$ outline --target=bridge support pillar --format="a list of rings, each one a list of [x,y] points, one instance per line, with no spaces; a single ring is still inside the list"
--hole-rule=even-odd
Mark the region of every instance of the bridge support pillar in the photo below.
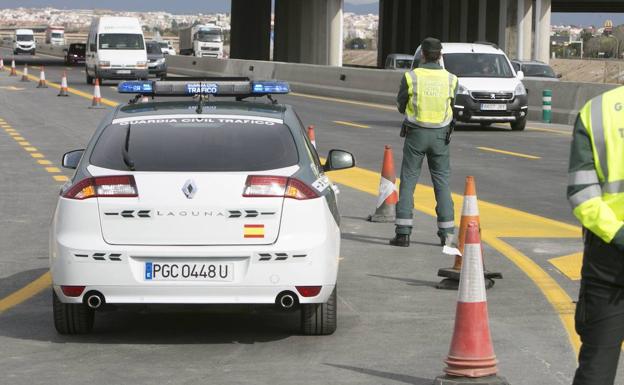
[[[270,60],[270,49],[271,15],[272,7],[271,0],[231,0],[231,23],[230,46],[230,57],[238,59],[259,60]]]
[[[341,66],[342,60],[343,34],[342,30],[343,22],[343,0],[275,0],[275,21],[274,28],[275,36],[273,60],[279,61]]]
[[[550,34],[551,12],[551,0],[536,0],[535,19],[535,38],[534,59],[548,63],[550,58]]]

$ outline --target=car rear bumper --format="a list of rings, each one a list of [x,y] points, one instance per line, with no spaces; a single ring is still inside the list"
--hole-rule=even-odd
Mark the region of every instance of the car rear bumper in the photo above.
[[[118,68],[106,69],[98,68],[97,73],[97,77],[105,79],[128,79],[147,78],[149,74],[148,69],[122,69]],[[118,72],[120,71],[125,71],[122,73]],[[126,70],[129,73],[125,73]]]
[[[456,120],[461,122],[476,123],[515,122],[526,117],[528,112],[528,99],[527,95],[517,95],[510,101],[478,101],[467,95],[457,95],[454,106],[455,116]],[[506,109],[499,111],[481,111],[481,104],[506,104]]]

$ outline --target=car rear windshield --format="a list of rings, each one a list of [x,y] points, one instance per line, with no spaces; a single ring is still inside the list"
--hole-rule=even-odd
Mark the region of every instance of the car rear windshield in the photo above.
[[[396,61],[395,68],[409,69],[410,68],[412,63],[412,59],[397,59]]]
[[[162,52],[159,44],[157,43],[146,43],[146,48],[147,54],[162,54]]]
[[[86,45],[84,44],[72,44],[69,49],[69,52],[76,53],[82,53],[84,54],[86,49]]]
[[[236,119],[199,118],[175,118],[161,119],[163,123],[155,123],[148,120],[125,123],[114,123],[105,128],[95,146],[90,159],[91,164],[105,168],[119,170],[128,170],[127,159],[131,159],[136,171],[205,172],[262,171],[292,166],[298,163],[298,153],[291,130],[285,125],[251,117]],[[124,152],[127,138],[127,156],[124,162]]]
[[[513,73],[509,64],[505,56],[501,54],[458,53],[443,54],[444,65],[446,70],[454,74],[459,77],[481,77],[504,78],[509,78],[513,77]]]
[[[99,34],[99,49],[134,50],[144,50],[144,45],[143,36],[140,34]]]

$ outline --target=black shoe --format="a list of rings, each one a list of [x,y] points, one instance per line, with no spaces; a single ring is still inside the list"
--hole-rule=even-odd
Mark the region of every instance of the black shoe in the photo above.
[[[394,238],[389,241],[389,244],[393,246],[405,247],[409,247],[410,245],[410,235],[402,234],[396,234]]]

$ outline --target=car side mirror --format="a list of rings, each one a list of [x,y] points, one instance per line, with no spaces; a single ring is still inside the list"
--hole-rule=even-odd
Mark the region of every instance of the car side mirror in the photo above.
[[[517,74],[517,79],[521,81],[523,80],[525,76],[524,77],[524,72],[522,71],[518,71]]]
[[[329,152],[326,162],[323,166],[323,171],[332,171],[346,169],[351,168],[355,166],[355,161],[354,156],[350,153],[346,151],[334,149]]]
[[[70,169],[75,169],[77,168],[83,154],[85,150],[83,149],[79,149],[81,150],[75,150],[68,152],[63,155],[62,162],[62,167]]]

